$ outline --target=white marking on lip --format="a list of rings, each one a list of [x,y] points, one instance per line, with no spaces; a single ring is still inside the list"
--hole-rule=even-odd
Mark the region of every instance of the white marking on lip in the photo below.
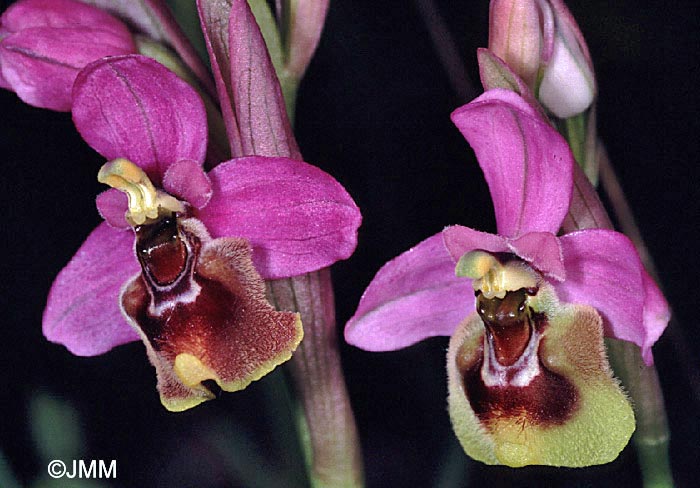
[[[508,386],[521,387],[525,387],[529,385],[534,378],[538,376],[541,372],[539,361],[538,352],[541,337],[541,333],[532,326],[532,333],[530,339],[526,348],[516,362],[509,366],[504,366],[498,362],[494,349],[493,342],[488,339],[488,333],[484,334],[484,361],[481,370],[481,376],[482,380],[487,387],[504,387]]]

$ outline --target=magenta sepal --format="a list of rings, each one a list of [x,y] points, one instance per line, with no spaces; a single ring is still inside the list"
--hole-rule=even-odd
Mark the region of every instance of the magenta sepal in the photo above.
[[[82,356],[89,356],[101,354],[118,345],[138,340],[139,336],[126,322],[122,316],[119,304],[119,294],[124,283],[141,271],[133,252],[133,232],[112,228],[103,222],[92,232],[68,264],[59,274],[51,287],[43,317],[43,333],[48,340],[65,345],[72,353]]]
[[[111,15],[95,7],[73,0],[20,0],[5,11],[0,19],[0,67],[2,73],[0,85],[16,92],[21,99],[30,105],[60,111],[69,111],[71,107],[71,89],[78,72],[88,64],[102,57],[134,53],[136,49],[132,36],[125,24]]]
[[[345,338],[348,343],[370,351],[385,351],[403,348],[431,336],[451,335],[455,328],[474,309],[474,294],[470,281],[454,276],[455,263],[447,251],[441,234],[436,234],[385,264],[379,271],[364,293],[355,314],[346,325]]]
[[[100,60],[86,67],[77,77],[73,91],[74,105],[72,112],[75,125],[88,144],[107,159],[126,158],[140,166],[158,187],[161,183],[162,177],[169,165],[184,159],[193,160],[203,164],[207,143],[206,115],[203,103],[193,88],[166,68],[150,58],[138,55],[125,56]]]

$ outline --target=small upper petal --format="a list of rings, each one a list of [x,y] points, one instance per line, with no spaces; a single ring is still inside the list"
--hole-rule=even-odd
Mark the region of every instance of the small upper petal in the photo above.
[[[611,230],[599,229],[588,229],[560,237],[566,270],[566,281],[553,283],[561,300],[566,302],[588,304],[597,309],[603,318],[606,336],[628,341],[640,345],[645,360],[651,361],[650,348],[666,326],[669,315],[667,306],[659,291],[647,275],[633,245],[626,236]]]
[[[509,247],[506,239],[501,236],[496,235],[474,230],[464,226],[455,225],[448,227],[443,230],[443,236],[445,245],[452,258],[454,263],[457,263],[462,256],[467,253],[476,250],[481,250],[494,253],[512,251]]]
[[[127,195],[123,192],[114,188],[109,188],[96,196],[96,205],[99,213],[109,226],[119,229],[128,229],[131,227],[129,223],[126,219],[126,214],[128,210],[128,200]]]
[[[108,159],[126,158],[138,165],[146,172],[156,185],[160,185],[163,176],[169,165],[183,159],[193,160],[201,164],[204,160],[207,142],[207,130],[206,115],[203,103],[193,88],[166,68],[152,59],[137,55],[131,55],[104,59],[91,64],[82,71],[76,80],[73,91],[73,119],[79,131],[88,144]]]
[[[493,89],[452,113],[452,119],[474,150],[489,187],[494,204],[499,234],[509,237],[516,237],[529,232],[557,232],[568,210],[571,198],[573,181],[572,176],[574,160],[567,143],[549,124],[538,115],[536,110],[511,90]]]
[[[457,326],[474,308],[474,294],[470,280],[454,276],[455,263],[445,247],[441,233],[427,239],[385,264],[378,272],[364,293],[355,314],[346,325],[345,338],[348,343],[369,351],[383,351],[394,350],[409,346],[425,338],[436,336],[450,336]]]
[[[561,246],[559,240],[554,234],[546,232],[532,232],[517,238],[508,240],[508,246],[514,253],[526,261],[539,271],[547,276],[562,282],[566,276]]]
[[[209,201],[212,194],[211,182],[199,163],[195,161],[185,159],[177,162],[169,166],[165,173],[163,180],[163,187],[168,193],[188,202],[191,205],[197,208],[203,208]]]
[[[328,174],[317,168],[303,162],[284,158],[245,157],[220,164],[209,173],[214,193],[207,206],[197,213],[197,217],[205,224],[213,237],[234,236],[247,238],[253,248],[253,261],[262,278],[271,279],[293,276],[320,269],[350,256],[356,247],[357,231],[361,221],[361,216],[358,208],[342,186]]]
[[[119,304],[119,296],[122,285],[132,276],[138,273],[140,269],[133,252],[133,233],[112,228],[104,222],[93,231],[67,265],[58,275],[51,288],[43,316],[43,333],[48,340],[65,345],[75,355],[88,356],[101,354],[118,345],[137,340],[139,336],[127,323],[122,316]]]

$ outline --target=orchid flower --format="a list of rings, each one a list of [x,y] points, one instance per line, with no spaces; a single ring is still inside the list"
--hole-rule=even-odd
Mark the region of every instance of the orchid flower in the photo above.
[[[69,111],[71,107],[71,89],[78,72],[89,63],[106,56],[136,53],[135,42],[127,26],[120,20],[99,8],[74,0],[20,0],[8,8],[0,18],[0,87],[12,90],[25,102],[34,106],[60,111]]]
[[[602,335],[633,342],[641,347],[646,363],[652,363],[651,347],[668,323],[669,311],[663,296],[645,271],[631,242],[623,235],[610,230],[592,229],[556,236],[571,202],[574,160],[565,141],[534,108],[512,91],[494,88],[452,114],[452,120],[472,146],[486,178],[494,204],[498,234],[489,234],[461,226],[448,227],[383,266],[365,291],[356,313],[346,325],[345,336],[349,343],[370,351],[396,350],[431,336],[451,336],[448,354],[449,410],[453,426],[467,454],[487,464],[584,466],[612,461],[627,443],[634,429],[634,414],[608,365]]]
[[[207,143],[206,114],[201,100],[190,86],[154,60],[136,54],[99,60],[85,68],[76,79],[73,94],[73,120],[87,143],[110,161],[101,168],[98,178],[118,190],[107,190],[96,201],[104,221],[91,234],[53,283],[43,318],[43,332],[48,339],[65,345],[74,354],[88,356],[101,354],[118,345],[141,339],[157,372],[161,401],[168,410],[181,411],[214,397],[205,382],[212,379],[225,391],[240,390],[289,358],[303,336],[299,314],[276,311],[267,303],[263,279],[283,278],[316,270],[348,257],[354,249],[361,215],[351,198],[333,178],[307,163],[281,157],[242,157],[221,163],[206,174],[202,169]]]

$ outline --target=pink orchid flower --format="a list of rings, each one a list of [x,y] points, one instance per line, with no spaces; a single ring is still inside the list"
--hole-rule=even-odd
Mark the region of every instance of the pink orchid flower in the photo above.
[[[317,270],[349,256],[354,250],[361,217],[352,199],[331,176],[304,162],[282,157],[245,156],[221,163],[207,173],[202,170],[207,144],[207,126],[204,105],[191,87],[155,61],[135,54],[100,60],[86,67],[75,80],[73,119],[84,140],[110,161],[100,172],[100,180],[128,194],[128,201],[118,190],[108,190],[97,198],[98,209],[106,221],[95,229],[53,283],[44,315],[43,330],[49,340],[63,344],[74,354],[89,356],[103,353],[118,345],[141,339],[156,370],[162,403],[170,410],[184,410],[214,396],[203,381],[214,380],[227,392],[241,389],[290,357],[303,334],[297,313],[275,312],[265,299],[264,279],[278,279]]]
[[[345,337],[349,343],[370,351],[396,350],[432,336],[452,336],[448,360],[450,414],[456,432],[466,452],[482,462],[515,466],[538,464],[581,466],[612,461],[625,445],[634,428],[633,412],[611,374],[604,352],[602,335],[633,342],[641,347],[645,362],[652,363],[651,347],[668,323],[669,311],[665,299],[644,269],[631,241],[622,234],[610,230],[592,229],[556,236],[571,202],[574,161],[567,143],[532,107],[512,91],[494,88],[452,114],[452,120],[472,146],[486,178],[494,204],[498,233],[494,235],[461,226],[450,226],[384,265],[365,291],[356,312],[346,326]],[[577,449],[577,442],[586,442],[587,449]]]
[[[69,111],[71,107],[71,89],[78,72],[89,63],[106,56],[131,54],[136,52],[135,42],[127,26],[120,20],[99,8],[74,0],[20,0],[8,8],[0,18],[0,87],[12,90],[25,102],[34,106],[60,111]]]

